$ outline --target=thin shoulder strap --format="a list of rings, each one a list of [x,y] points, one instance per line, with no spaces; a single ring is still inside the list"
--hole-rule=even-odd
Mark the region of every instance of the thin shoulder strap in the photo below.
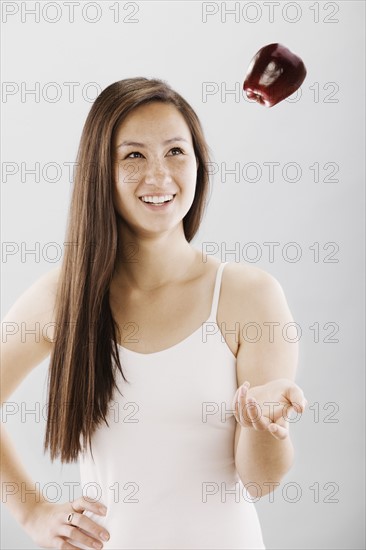
[[[223,269],[228,262],[222,262],[219,266],[217,270],[214,290],[211,310],[210,317],[210,319],[212,319],[216,320],[220,292]]]

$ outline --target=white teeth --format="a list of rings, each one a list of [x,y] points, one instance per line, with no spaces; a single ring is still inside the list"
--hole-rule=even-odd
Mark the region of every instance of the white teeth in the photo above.
[[[141,197],[141,199],[143,202],[154,203],[162,203],[169,200],[173,199],[174,196],[172,195],[166,195],[164,196],[145,196]]]

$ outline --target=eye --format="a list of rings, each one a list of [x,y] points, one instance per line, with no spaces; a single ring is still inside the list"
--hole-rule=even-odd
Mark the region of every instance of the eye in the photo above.
[[[183,150],[182,149],[178,147],[175,147],[170,150],[172,151],[178,151],[182,154],[183,154]],[[172,155],[175,156],[177,155]]]
[[[131,157],[131,155],[141,155],[141,153],[137,152],[132,152],[125,158],[140,158],[138,157]]]
[[[135,151],[133,152],[132,152],[125,157],[126,159],[129,158],[140,158],[140,156],[142,156],[140,152]],[[184,154],[183,150],[179,147],[175,147],[170,150],[171,151],[177,151],[181,154]],[[130,155],[140,155],[136,157]],[[178,156],[175,154],[171,155],[174,156]]]

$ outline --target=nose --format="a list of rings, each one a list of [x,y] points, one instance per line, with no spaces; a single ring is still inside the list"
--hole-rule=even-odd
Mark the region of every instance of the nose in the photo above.
[[[143,178],[145,183],[149,185],[163,186],[171,181],[171,177],[169,171],[162,161],[157,159],[153,160],[149,160],[147,165],[145,173]]]

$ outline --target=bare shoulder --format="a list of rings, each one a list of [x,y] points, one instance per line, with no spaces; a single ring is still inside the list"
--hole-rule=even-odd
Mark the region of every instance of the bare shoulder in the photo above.
[[[265,303],[269,305],[268,301],[286,301],[283,289],[279,281],[273,275],[261,268],[249,264],[229,262],[225,269],[225,286],[228,293],[235,295],[237,301],[243,306],[244,302],[246,306],[252,305],[258,307]]]
[[[2,387],[1,392],[2,400],[10,395],[16,387],[29,372],[33,368],[43,361],[52,351],[55,321],[54,310],[61,267],[59,266],[50,270],[34,281],[17,299],[2,320],[1,362]]]
[[[236,322],[240,330],[237,337],[239,344],[245,343],[245,330],[256,330],[265,332],[269,330],[268,326],[274,323],[276,327],[287,327],[291,334],[296,330],[292,327],[294,320],[288,302],[281,284],[273,275],[256,266],[235,263],[231,263],[224,269],[223,288],[224,315],[232,322]]]
[[[24,317],[24,320],[34,318],[32,319],[40,318],[45,312],[53,311],[57,294],[59,278],[61,271],[61,266],[57,266],[37,278],[16,300],[2,321],[5,322],[10,319],[16,319],[21,322],[21,317]]]

